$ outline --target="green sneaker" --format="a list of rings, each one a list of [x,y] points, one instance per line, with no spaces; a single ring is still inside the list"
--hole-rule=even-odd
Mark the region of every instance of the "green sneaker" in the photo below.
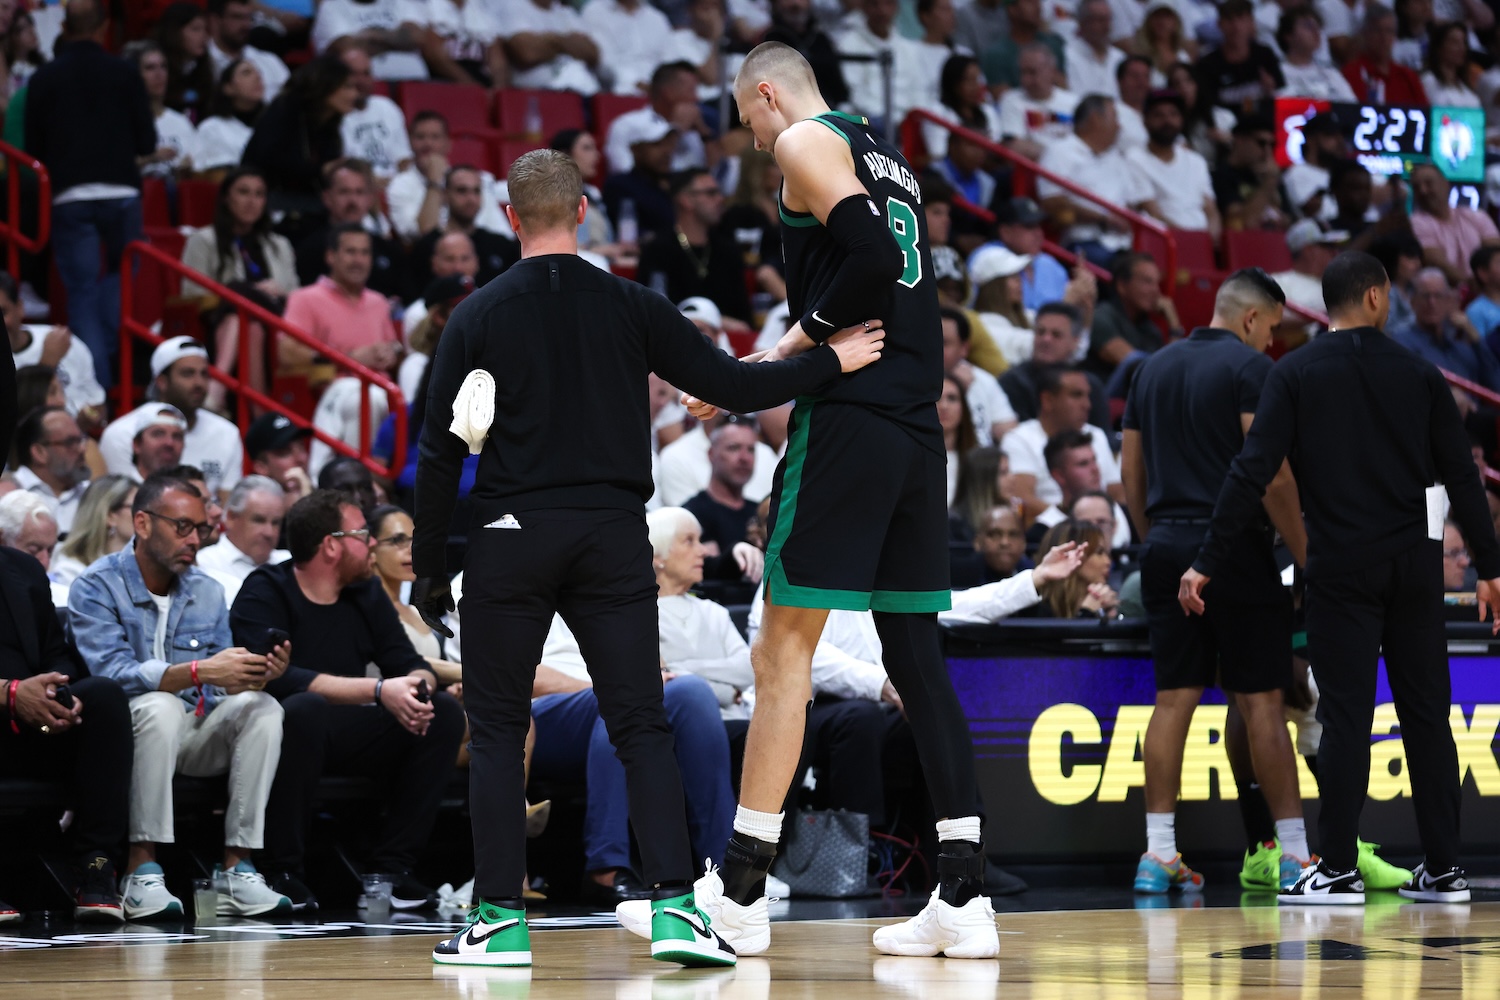
[[[711,927],[709,917],[695,906],[694,893],[690,891],[679,896],[651,901],[652,917],[651,923],[652,957],[658,960],[678,963],[688,967],[710,967],[733,966],[737,963],[736,953]]]
[[[1261,843],[1252,851],[1246,850],[1239,879],[1243,888],[1251,890],[1258,890],[1275,893],[1280,890],[1280,861],[1282,853],[1278,842],[1274,840]]]
[[[528,927],[524,910],[503,908],[480,900],[469,909],[465,928],[457,934],[434,947],[432,956],[434,963],[451,965],[509,967],[528,966],[532,964]]]
[[[1367,890],[1385,890],[1398,889],[1412,878],[1412,873],[1408,870],[1393,865],[1380,858],[1376,853],[1380,845],[1361,840],[1357,841],[1358,852],[1357,859],[1357,867]]]

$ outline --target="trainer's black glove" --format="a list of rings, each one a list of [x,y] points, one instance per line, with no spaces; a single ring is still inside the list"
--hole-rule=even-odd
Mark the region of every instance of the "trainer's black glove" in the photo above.
[[[447,637],[452,638],[454,634],[443,621],[443,616],[455,610],[449,579],[442,577],[427,577],[418,579],[412,584],[409,603],[415,608],[429,627]]]

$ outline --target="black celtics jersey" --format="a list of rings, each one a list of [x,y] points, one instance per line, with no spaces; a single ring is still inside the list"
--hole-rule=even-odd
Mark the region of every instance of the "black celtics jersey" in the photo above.
[[[904,255],[905,271],[894,284],[868,289],[868,319],[882,319],[886,336],[881,360],[856,372],[842,376],[814,398],[860,405],[895,422],[935,451],[944,452],[936,408],[942,385],[942,327],[918,179],[900,152],[861,117],[830,111],[813,119],[835,131],[849,143],[857,177],[870,195],[870,210],[885,220]],[[790,315],[798,318],[823,295],[846,255],[812,214],[788,211],[784,206],[780,209]]]

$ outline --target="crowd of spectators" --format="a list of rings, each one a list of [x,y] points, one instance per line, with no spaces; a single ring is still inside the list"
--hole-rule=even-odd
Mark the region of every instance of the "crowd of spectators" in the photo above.
[[[53,188],[51,257],[65,293],[67,324],[49,322],[36,268],[0,277],[0,304],[17,370],[20,420],[0,490],[0,559],[15,620],[0,616],[0,649],[24,651],[11,693],[18,762],[41,769],[34,731],[47,724],[68,748],[44,772],[97,792],[106,776],[67,765],[135,741],[134,765],[74,819],[81,917],[148,919],[182,913],[155,855],[173,836],[172,775],[229,775],[219,910],[254,916],[314,906],[305,847],[322,775],[374,774],[388,799],[366,865],[396,875],[396,906],[427,907],[438,897],[413,875],[463,744],[461,640],[440,641],[400,599],[410,578],[411,490],[431,357],[455,306],[517,261],[502,164],[463,162],[443,111],[402,109],[399,84],[414,80],[639,97],[641,105],[596,128],[528,129],[527,140],[568,153],[588,182],[581,255],[660,291],[724,350],[774,343],[789,322],[779,231],[779,170],[720,104],[722,85],[757,41],[782,40],[806,53],[831,106],[900,132],[919,180],[942,315],[944,384],[936,404],[947,450],[955,624],[1016,615],[1107,618],[1131,612],[1133,535],[1120,478],[1116,426],[1136,365],[1184,331],[1158,259],[1140,248],[1123,208],[1219,245],[1228,233],[1260,232],[1287,255],[1277,277],[1294,307],[1277,335],[1284,350],[1318,334],[1322,271],[1341,248],[1370,249],[1393,275],[1392,337],[1488,391],[1500,392],[1500,178],[1461,192],[1432,164],[1386,178],[1356,158],[1334,113],[1315,114],[1303,128],[1299,163],[1278,166],[1272,98],[1480,107],[1500,121],[1495,11],[1484,1],[1208,0],[728,0],[320,0],[315,4],[214,0],[157,5],[156,19],[113,19],[109,0],[0,0],[0,73],[6,138],[46,164]],[[661,595],[662,669],[701,856],[726,840],[754,684],[746,643],[758,624],[769,497],[790,408],[695,422],[658,378],[651,397],[657,487],[648,515]],[[838,611],[818,647],[805,765],[820,770],[816,803],[886,818],[892,773],[912,774],[910,740],[868,614]],[[557,620],[537,672],[532,774],[588,787],[585,897],[602,903],[636,896],[621,780],[576,640]],[[121,249],[142,234],[142,178],[217,183],[212,223],[183,233],[183,264],[309,335],[295,340],[185,277],[178,291],[198,307],[199,331],[157,345],[145,373],[119,370]],[[346,360],[392,379],[407,406],[406,467],[381,480],[288,416],[260,411],[241,429],[234,395],[209,367],[267,394],[284,379],[307,380],[317,403],[301,416],[326,436],[388,461],[397,453],[395,400],[339,369]],[[1481,456],[1494,450],[1495,409],[1461,394]],[[110,419],[110,389],[144,377],[147,401]],[[60,713],[44,695],[66,681],[87,709]],[[1018,195],[1018,156],[1049,173]],[[1052,181],[1056,175],[1108,200],[1114,211]]]

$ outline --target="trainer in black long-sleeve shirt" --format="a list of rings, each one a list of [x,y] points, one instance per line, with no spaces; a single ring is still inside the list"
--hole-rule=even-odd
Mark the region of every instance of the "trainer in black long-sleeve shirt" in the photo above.
[[[475,524],[484,524],[506,513],[555,507],[641,510],[653,492],[647,376],[652,370],[672,385],[739,413],[765,409],[816,389],[841,372],[837,354],[823,346],[784,362],[745,365],[711,346],[668,300],[647,288],[608,273],[569,253],[525,258],[461,303],[448,322],[434,359],[417,476],[413,568],[419,579],[443,574],[446,532],[467,445],[450,432],[451,406],[465,377],[474,369],[487,369],[496,382],[495,412],[472,492]]]
[[[1426,489],[1440,483],[1446,486],[1454,519],[1468,542],[1480,579],[1500,577],[1500,554],[1480,480],[1455,402],[1439,370],[1371,326],[1329,332],[1275,364],[1266,381],[1253,424],[1220,492],[1211,525],[1194,569],[1210,578],[1228,551],[1229,542],[1261,508],[1261,498],[1285,458],[1289,459],[1299,487],[1309,536],[1307,571],[1309,578],[1359,571],[1378,564],[1427,538]]]
[[[365,677],[367,664],[374,662],[384,677],[398,677],[427,666],[425,660],[415,651],[377,578],[345,586],[334,605],[316,604],[304,595],[294,573],[293,563],[289,560],[256,569],[247,577],[231,609],[230,624],[236,645],[260,647],[267,627],[281,629],[290,635],[292,662],[283,675],[267,684],[267,691],[280,701],[307,690],[318,673],[349,677]]]

